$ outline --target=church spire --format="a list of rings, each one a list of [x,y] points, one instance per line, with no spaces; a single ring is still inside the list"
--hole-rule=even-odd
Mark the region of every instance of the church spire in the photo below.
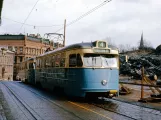
[[[142,31],[141,37],[139,49],[144,49],[144,42],[143,37],[143,33]]]

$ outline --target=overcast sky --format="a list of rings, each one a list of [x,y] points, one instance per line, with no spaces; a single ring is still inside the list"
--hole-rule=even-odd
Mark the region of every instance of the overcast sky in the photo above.
[[[66,28],[66,45],[70,44],[84,41],[91,41],[109,38],[111,39],[111,41],[117,45],[122,44],[128,44],[132,46],[136,46],[141,36],[142,30],[144,34],[144,39],[151,43],[153,47],[157,47],[161,42],[161,0],[113,0],[92,13],[75,23],[70,26]],[[68,23],[74,20],[91,9],[102,3],[102,2],[106,0],[39,0],[26,22],[26,24],[34,25],[35,27],[26,25],[24,25],[21,30],[20,28],[23,25],[13,21],[17,21],[23,23],[27,17],[37,0],[4,0],[2,15],[2,24],[0,27],[0,33],[13,33],[15,34],[20,32],[23,33],[40,33],[42,36],[44,33],[55,32],[63,26],[43,27],[38,27],[36,26],[43,26],[62,25],[66,18]],[[61,30],[60,33],[63,33],[63,30]]]

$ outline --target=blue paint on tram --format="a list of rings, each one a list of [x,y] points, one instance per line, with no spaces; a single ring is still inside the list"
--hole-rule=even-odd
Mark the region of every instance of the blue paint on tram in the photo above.
[[[85,43],[80,43],[71,45],[48,52],[44,54],[31,59],[25,61],[26,67],[24,68],[26,72],[26,81],[33,84],[41,84],[42,88],[52,89],[59,88],[63,89],[66,94],[70,96],[87,97],[85,96],[92,97],[100,97],[98,96],[109,97],[118,96],[119,88],[119,54],[117,49],[108,45],[107,41],[97,41],[93,42]]]

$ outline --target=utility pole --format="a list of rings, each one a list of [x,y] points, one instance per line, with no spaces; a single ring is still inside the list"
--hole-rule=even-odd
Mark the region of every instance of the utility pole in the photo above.
[[[1,0],[0,3],[0,26],[1,24],[1,17],[3,5],[3,1],[5,0]]]
[[[64,21],[64,37],[63,46],[65,46],[66,33],[66,18]]]

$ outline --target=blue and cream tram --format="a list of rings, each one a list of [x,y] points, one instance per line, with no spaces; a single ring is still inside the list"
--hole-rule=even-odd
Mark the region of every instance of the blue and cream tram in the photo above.
[[[39,56],[35,58],[35,62],[33,62],[33,65],[35,65],[35,69],[33,74],[35,75],[34,78],[35,81],[31,83],[41,84],[42,88],[53,89],[59,88],[63,89],[66,94],[70,96],[86,97],[97,97],[101,96],[106,97],[110,97],[117,96],[119,91],[119,67],[118,62],[119,64],[118,50],[109,46],[108,45],[106,41],[101,41],[97,40],[99,41],[84,43],[80,43],[71,45],[48,52]],[[32,74],[32,71],[27,73]]]

